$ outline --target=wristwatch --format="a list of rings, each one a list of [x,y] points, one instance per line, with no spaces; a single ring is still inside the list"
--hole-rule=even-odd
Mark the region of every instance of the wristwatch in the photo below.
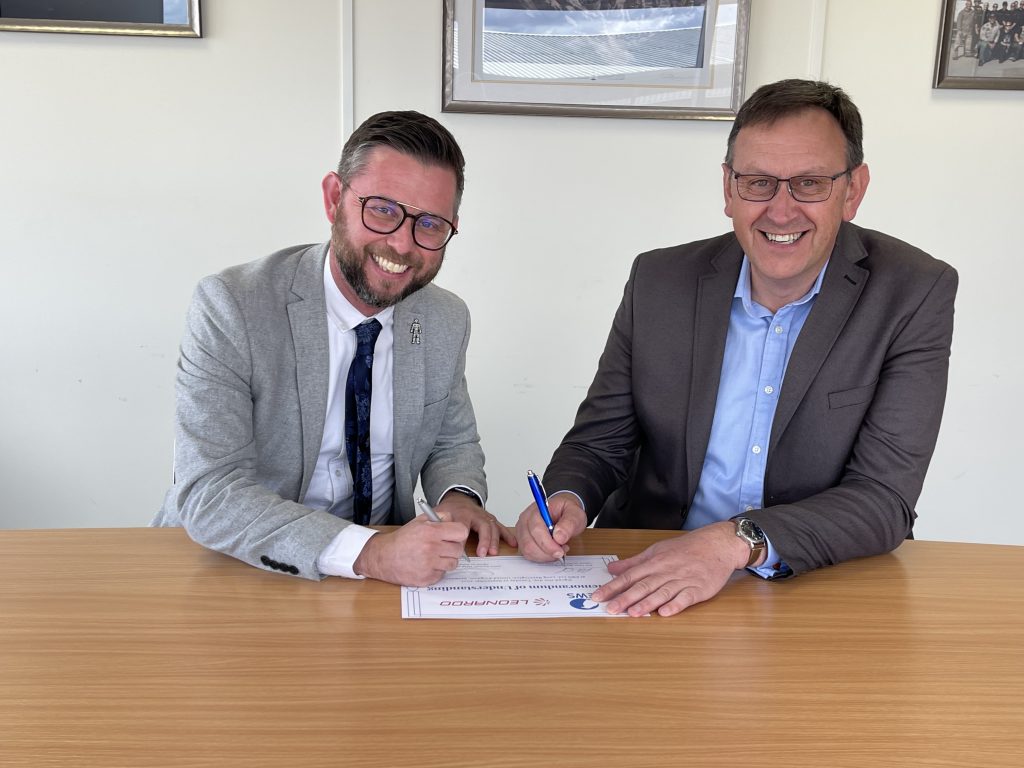
[[[755,564],[767,547],[765,534],[755,522],[747,518],[742,517],[732,518],[735,525],[735,535],[746,542],[751,548],[750,555],[745,567],[750,567]]]

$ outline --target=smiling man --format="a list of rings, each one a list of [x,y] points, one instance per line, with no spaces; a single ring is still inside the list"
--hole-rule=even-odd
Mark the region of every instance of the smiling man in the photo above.
[[[723,171],[725,208],[735,231],[712,239],[642,254],[635,260],[596,375],[573,426],[556,451],[543,477],[555,526],[552,537],[531,504],[516,525],[521,552],[531,560],[549,561],[569,551],[565,543],[596,518],[597,527],[676,529],[687,532],[609,567],[615,578],[592,595],[614,612],[673,614],[719,593],[734,573],[745,568],[772,580],[853,558],[888,552],[911,535],[917,501],[938,434],[945,396],[957,278],[955,269],[892,237],[851,224],[868,186],[859,112],[843,90],[819,81],[788,80],[760,87],[740,109],[730,135]]]
[[[471,324],[467,308],[456,296],[432,284],[456,229],[464,179],[464,157],[453,136],[435,120],[415,112],[384,112],[367,119],[346,142],[337,171],[326,174],[321,186],[331,233],[330,243],[294,247],[202,280],[194,293],[178,366],[175,480],[153,525],[183,525],[195,541],[264,569],[315,579],[330,575],[374,578],[406,585],[430,585],[456,566],[470,531],[477,534],[477,555],[497,554],[499,538],[514,544],[514,536],[485,511],[484,461],[464,372]],[[442,522],[417,518],[413,495],[418,479]],[[369,525],[402,524],[395,532],[376,533]]]

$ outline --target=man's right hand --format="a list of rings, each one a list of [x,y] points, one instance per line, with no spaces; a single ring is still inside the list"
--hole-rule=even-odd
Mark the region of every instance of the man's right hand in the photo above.
[[[460,556],[464,551],[469,529],[461,523],[453,522],[432,523],[423,516],[419,516],[395,531],[378,533],[369,538],[353,565],[353,570],[357,575],[406,586],[422,587],[432,585],[441,579],[445,573],[457,567]]]
[[[535,502],[527,507],[521,514],[516,526],[516,531],[520,552],[526,559],[537,562],[549,562],[563,557],[569,550],[568,543],[570,539],[580,534],[587,526],[587,517],[585,512],[574,495],[570,493],[556,493],[548,499],[549,512],[554,526],[553,534],[549,532]]]

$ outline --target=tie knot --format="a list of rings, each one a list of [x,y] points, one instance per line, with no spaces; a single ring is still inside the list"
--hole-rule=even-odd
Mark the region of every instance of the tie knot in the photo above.
[[[375,319],[371,319],[356,326],[355,330],[357,337],[357,344],[359,353],[366,353],[362,350],[372,350],[378,336],[382,328],[381,323]]]

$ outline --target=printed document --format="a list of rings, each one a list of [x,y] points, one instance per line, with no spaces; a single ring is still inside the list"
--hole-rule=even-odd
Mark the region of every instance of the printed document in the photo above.
[[[619,559],[615,555],[566,556],[564,562],[536,563],[519,556],[471,557],[430,587],[402,587],[402,618],[446,618],[471,619],[609,616],[604,605],[590,599],[591,593],[613,578],[607,569],[607,563]]]

